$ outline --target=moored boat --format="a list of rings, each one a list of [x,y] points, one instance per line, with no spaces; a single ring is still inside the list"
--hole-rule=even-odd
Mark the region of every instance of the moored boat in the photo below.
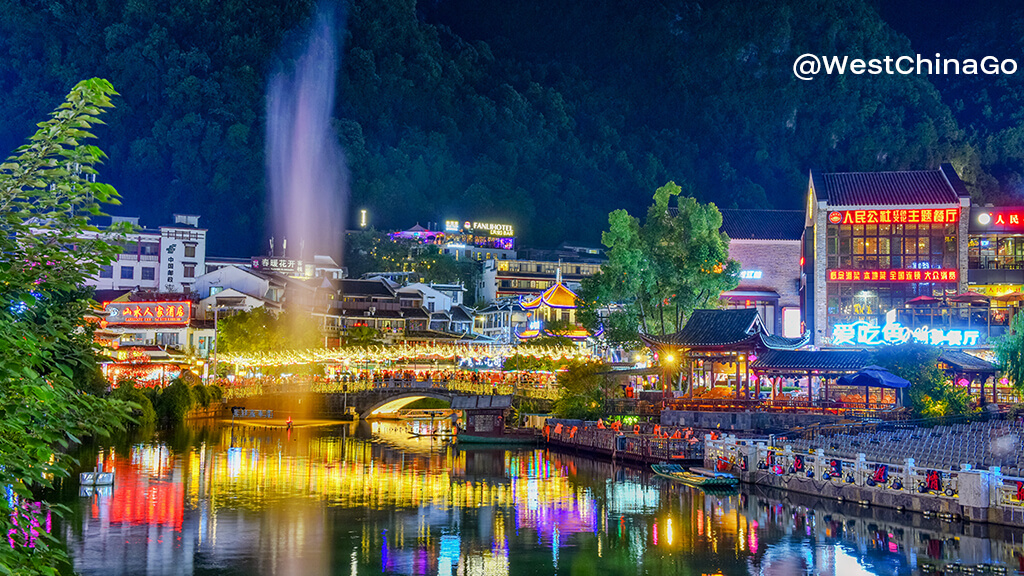
[[[533,444],[537,442],[540,437],[537,430],[532,428],[518,428],[514,429],[501,430],[495,433],[484,434],[476,433],[470,433],[460,429],[456,433],[455,438],[456,442],[461,443],[486,444]]]
[[[691,468],[687,469],[677,464],[658,464],[652,466],[653,471],[661,476],[682,482],[688,485],[708,489],[720,489],[733,488],[737,486],[738,480],[734,475],[722,472],[718,472],[704,468]]]

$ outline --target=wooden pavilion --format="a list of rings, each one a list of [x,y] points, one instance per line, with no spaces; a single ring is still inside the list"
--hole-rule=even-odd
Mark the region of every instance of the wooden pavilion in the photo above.
[[[686,381],[686,398],[694,398],[695,388],[701,388],[714,397],[715,388],[719,380],[725,380],[735,399],[749,398],[751,394],[751,364],[760,355],[772,350],[793,350],[807,344],[808,335],[798,338],[785,338],[768,334],[756,309],[729,309],[725,310],[695,310],[683,328],[674,334],[660,336],[641,333],[642,340],[656,354],[668,372],[678,361],[678,375],[679,387]]]

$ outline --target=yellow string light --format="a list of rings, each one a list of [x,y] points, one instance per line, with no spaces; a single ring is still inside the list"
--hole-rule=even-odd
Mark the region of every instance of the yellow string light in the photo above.
[[[302,365],[324,363],[363,363],[388,361],[451,360],[458,358],[469,358],[475,360],[486,358],[506,358],[513,355],[559,360],[585,359],[591,357],[590,351],[579,347],[533,346],[516,347],[509,345],[491,345],[416,343],[403,342],[398,344],[337,348],[323,348],[246,353],[223,353],[219,360],[241,367],[260,367]]]

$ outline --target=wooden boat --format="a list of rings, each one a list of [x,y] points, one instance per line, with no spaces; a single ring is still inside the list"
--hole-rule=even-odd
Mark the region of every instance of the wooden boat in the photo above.
[[[691,486],[699,487],[703,489],[725,489],[737,487],[738,480],[734,475],[696,467],[687,469],[677,464],[658,464],[651,467],[656,474],[664,477],[679,481]]]
[[[456,442],[467,444],[533,444],[537,442],[540,437],[537,430],[532,428],[517,428],[513,429],[503,429],[496,433],[485,434],[477,433],[469,433],[462,429],[458,430],[455,436]]]

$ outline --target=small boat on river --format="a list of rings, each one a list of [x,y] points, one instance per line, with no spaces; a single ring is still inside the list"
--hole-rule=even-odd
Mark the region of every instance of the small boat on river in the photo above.
[[[532,428],[519,428],[515,429],[503,429],[486,433],[473,433],[460,429],[457,432],[455,437],[456,442],[464,444],[470,443],[475,444],[534,444],[538,442],[540,438],[538,431]]]
[[[705,468],[691,468],[687,469],[677,464],[658,464],[652,466],[653,471],[660,476],[679,481],[688,485],[705,489],[727,489],[737,487],[738,479],[732,474],[710,470]]]

